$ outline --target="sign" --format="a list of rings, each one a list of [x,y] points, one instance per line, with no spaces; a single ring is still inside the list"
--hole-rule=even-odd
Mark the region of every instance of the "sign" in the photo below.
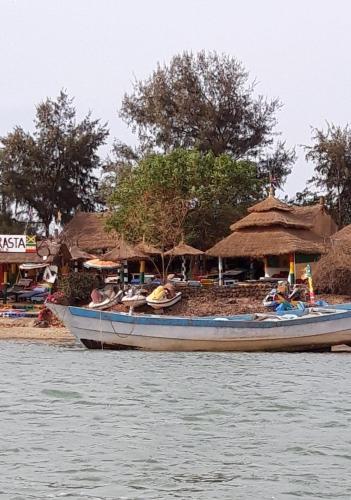
[[[36,253],[36,236],[18,235],[0,235],[0,252],[27,253]]]

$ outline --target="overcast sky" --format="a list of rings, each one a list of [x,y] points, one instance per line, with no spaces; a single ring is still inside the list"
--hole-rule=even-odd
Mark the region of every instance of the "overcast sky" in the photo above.
[[[259,92],[269,97],[279,97],[285,105],[278,115],[278,129],[289,146],[296,146],[298,160],[284,190],[290,195],[304,188],[305,180],[312,175],[312,166],[306,164],[300,144],[310,144],[311,126],[324,127],[327,120],[344,126],[350,119],[349,113],[351,85],[350,49],[351,45],[351,1],[345,0],[127,0],[0,0],[0,135],[4,135],[17,124],[30,131],[35,111],[35,105],[47,96],[55,97],[63,87],[74,97],[77,109],[81,115],[91,109],[94,117],[108,121],[111,133],[109,145],[115,137],[130,142],[134,142],[130,132],[117,114],[123,94],[131,90],[134,78],[144,78],[150,74],[158,62],[167,62],[175,54],[185,50],[214,50],[232,55],[242,61],[253,79],[257,79]]]

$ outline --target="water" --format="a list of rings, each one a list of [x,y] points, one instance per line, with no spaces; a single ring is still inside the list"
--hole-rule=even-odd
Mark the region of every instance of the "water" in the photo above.
[[[347,354],[280,354],[146,353],[134,351],[104,352],[50,345],[1,342],[0,347],[1,380],[0,385],[0,498],[13,500],[48,499],[246,499],[351,499],[351,356]]]

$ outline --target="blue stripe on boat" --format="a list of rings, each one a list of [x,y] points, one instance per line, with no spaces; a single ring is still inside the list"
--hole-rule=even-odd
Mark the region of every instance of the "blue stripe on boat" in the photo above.
[[[231,327],[238,328],[243,328],[247,327],[254,328],[267,328],[294,325],[300,325],[347,318],[351,318],[351,304],[345,304],[345,312],[334,314],[332,313],[321,316],[309,317],[280,321],[257,321],[253,320],[253,315],[242,315],[216,318],[212,317],[200,317],[186,318],[170,316],[147,315],[131,316],[126,313],[108,312],[70,306],[69,309],[72,315],[80,317],[84,317],[105,320],[113,322],[128,323],[146,325],[178,326],[199,327],[207,327],[226,328]],[[333,304],[332,309],[343,309],[343,305],[335,306]]]

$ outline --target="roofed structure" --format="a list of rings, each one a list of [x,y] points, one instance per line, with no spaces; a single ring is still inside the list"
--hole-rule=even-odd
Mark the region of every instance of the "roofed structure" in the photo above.
[[[95,213],[77,212],[69,223],[65,225],[64,229],[60,235],[60,240],[66,243],[69,247],[76,246],[88,252],[92,252],[104,249],[111,249],[116,246],[118,236],[115,231],[108,232],[106,228],[108,213]]]
[[[346,226],[342,229],[337,232],[332,236],[332,240],[334,244],[341,243],[351,246],[351,224]]]
[[[185,242],[180,242],[178,245],[169,250],[169,251],[165,252],[165,255],[170,256],[191,256],[202,255],[204,252],[184,243]]]
[[[207,255],[222,257],[263,257],[271,255],[284,255],[292,253],[315,254],[320,254],[325,252],[331,236],[338,228],[322,203],[311,206],[290,206],[270,195],[268,198],[251,207],[248,215],[231,226],[232,233],[207,251]]]
[[[140,250],[130,245],[122,238],[117,242],[112,250],[107,253],[103,255],[102,260],[109,260],[115,262],[126,260],[143,260],[148,258],[148,256]]]
[[[51,240],[44,240],[38,243],[36,252],[28,252],[30,253],[22,252],[0,252],[0,264],[25,264],[31,263],[36,264],[43,263],[52,264],[58,259],[62,257],[64,261],[68,262],[72,257],[67,245],[63,243]],[[42,252],[44,248],[46,252]]]

